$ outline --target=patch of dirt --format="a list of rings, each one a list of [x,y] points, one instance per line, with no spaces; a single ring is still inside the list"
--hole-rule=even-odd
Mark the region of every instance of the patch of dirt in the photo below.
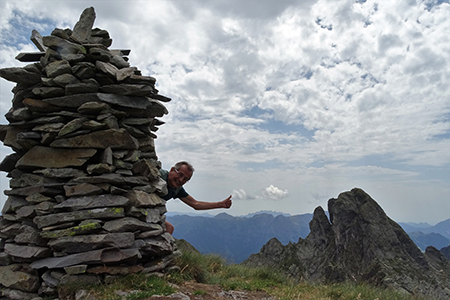
[[[185,282],[181,285],[174,286],[178,293],[167,296],[153,296],[145,300],[215,300],[239,300],[243,299],[248,300],[277,300],[273,297],[264,292],[235,291],[225,291],[218,285],[213,285],[205,284],[194,282]]]

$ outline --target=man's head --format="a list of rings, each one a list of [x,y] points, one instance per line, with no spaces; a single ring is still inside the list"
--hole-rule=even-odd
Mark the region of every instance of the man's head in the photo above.
[[[192,165],[185,161],[183,161],[176,163],[170,170],[170,171],[168,175],[168,185],[172,187],[177,188],[182,186],[191,179],[192,175],[193,175],[194,169]]]

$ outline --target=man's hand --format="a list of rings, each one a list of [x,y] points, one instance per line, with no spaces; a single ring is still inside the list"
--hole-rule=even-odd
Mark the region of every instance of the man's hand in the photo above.
[[[223,208],[230,208],[232,204],[231,196],[232,198],[231,194],[228,198],[222,201]]]

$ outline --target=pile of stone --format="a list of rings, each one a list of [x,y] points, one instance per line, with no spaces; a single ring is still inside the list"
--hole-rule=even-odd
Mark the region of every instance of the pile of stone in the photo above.
[[[95,12],[92,7],[85,10],[73,29],[55,29],[50,36],[42,36],[34,30],[31,38],[41,52],[21,53],[15,58],[24,62],[34,62],[21,68],[0,69],[0,77],[17,83],[13,90],[12,109],[5,115],[10,124],[0,126],[0,140],[15,151],[1,162],[0,170],[8,173],[11,189],[6,191],[7,199],[0,217],[0,289],[8,299],[30,299],[38,294],[53,294],[60,283],[84,280],[90,283],[101,282],[112,276],[138,272],[153,272],[170,269],[176,249],[173,237],[165,231],[165,201],[158,196],[165,193],[166,183],[160,178],[159,167],[154,146],[155,132],[163,122],[157,120],[168,112],[162,103],[171,99],[158,94],[153,77],[145,76],[135,67],[130,67],[127,56],[130,50],[108,50],[112,42],[107,31],[93,27]]]

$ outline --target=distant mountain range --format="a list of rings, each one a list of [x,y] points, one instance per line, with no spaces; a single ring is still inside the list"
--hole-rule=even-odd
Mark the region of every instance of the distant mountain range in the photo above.
[[[310,232],[309,223],[312,219],[313,214],[290,215],[272,211],[263,211],[243,216],[234,216],[224,213],[214,216],[209,214],[195,215],[189,215],[171,212],[166,214],[167,220],[175,226],[174,237],[178,239],[185,239],[202,253],[218,254],[225,258],[229,263],[240,263],[254,253],[258,253],[263,245],[267,243],[271,238],[276,237],[284,246],[290,242],[297,243],[300,238],[306,238]],[[423,251],[430,245],[440,249],[450,244],[450,218],[433,226],[426,223],[399,223],[405,231],[419,248]]]
[[[297,215],[293,216],[275,215],[267,213],[262,213],[247,217],[235,217],[224,213],[211,217],[179,215],[167,216],[167,220],[175,226],[175,231],[173,236],[178,239],[185,239],[203,254],[210,253],[218,254],[225,258],[229,263],[240,263],[251,255],[250,254],[259,252],[260,248],[272,238],[276,237],[281,243],[286,244],[290,242],[298,242],[300,237],[305,238],[309,232],[309,223],[312,218],[312,214]]]
[[[433,246],[438,249],[448,246],[450,243],[450,218],[433,226],[426,223],[398,223],[404,229],[419,248],[423,251],[429,246]]]

